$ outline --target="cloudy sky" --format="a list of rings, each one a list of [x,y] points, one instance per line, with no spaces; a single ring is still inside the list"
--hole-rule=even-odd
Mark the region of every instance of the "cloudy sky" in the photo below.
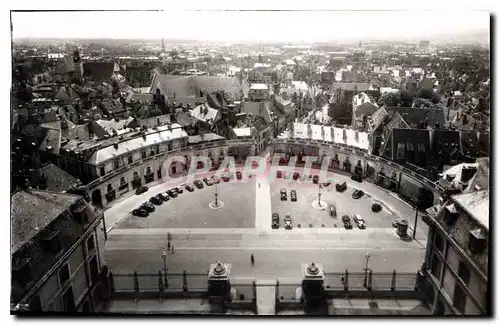
[[[157,12],[135,11],[109,12],[12,12],[13,38],[122,38],[157,39],[163,37],[167,39],[191,39],[213,41],[303,41],[307,42],[349,39],[394,39],[431,38],[435,35],[459,34],[470,31],[489,31],[490,18],[487,11],[362,11],[263,12],[247,11],[170,11]]]

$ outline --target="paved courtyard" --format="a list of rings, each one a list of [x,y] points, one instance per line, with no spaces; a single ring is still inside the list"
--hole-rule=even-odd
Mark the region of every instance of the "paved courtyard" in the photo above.
[[[318,209],[313,206],[313,202],[318,202],[318,185],[311,182],[305,182],[295,181],[287,182],[279,179],[271,184],[271,192],[272,212],[279,213],[281,221],[286,215],[292,216],[293,227],[305,227],[318,228],[322,227],[327,228],[338,227],[343,228],[343,224],[341,220],[342,215],[346,214],[350,216],[354,213],[359,214],[364,218],[368,228],[392,228],[391,222],[396,218],[388,211],[384,209],[376,214],[370,210],[374,199],[365,194],[361,199],[353,199],[352,194],[355,188],[349,187],[343,192],[337,192],[333,182],[326,188],[321,188],[321,202],[325,209]],[[328,207],[333,204],[337,207],[337,217],[330,216]],[[287,200],[281,202],[280,193],[281,188],[287,189]],[[296,190],[297,194],[297,201],[292,203],[290,195],[290,190]],[[279,227],[283,227],[282,221]]]
[[[223,202],[224,206],[219,209],[211,209],[208,204],[214,200],[215,186],[206,186],[202,189],[195,188],[194,192],[185,191],[176,198],[173,198],[159,206],[155,206],[156,210],[146,218],[139,217],[131,215],[130,211],[126,217],[118,224],[117,228],[253,228],[255,225],[255,180],[251,179],[245,183],[241,183],[236,180],[228,183],[221,181],[218,186],[219,200]],[[153,195],[146,193],[143,201],[147,200]]]

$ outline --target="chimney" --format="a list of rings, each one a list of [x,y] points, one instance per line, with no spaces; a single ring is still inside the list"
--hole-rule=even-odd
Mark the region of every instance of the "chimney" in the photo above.
[[[160,126],[160,117],[157,117],[157,126]]]

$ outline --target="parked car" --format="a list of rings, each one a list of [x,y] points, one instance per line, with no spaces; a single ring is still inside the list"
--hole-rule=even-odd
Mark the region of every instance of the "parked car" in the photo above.
[[[360,182],[361,184],[362,180],[362,177],[359,175],[355,174],[351,176],[351,178],[353,181]]]
[[[279,229],[279,214],[277,213],[273,213],[272,216],[272,229]]]
[[[163,201],[169,201],[170,199],[169,195],[165,193],[161,192],[163,193],[160,193],[156,196],[157,198],[162,200]]]
[[[366,224],[363,218],[358,214],[353,214],[353,219],[354,221],[357,225],[359,229],[364,229],[366,228]]]
[[[284,188],[283,187],[280,191],[280,196],[282,201],[286,201],[287,199],[287,190]]]
[[[166,191],[166,192],[170,197],[174,198],[178,197],[178,194],[176,190],[174,189],[176,188],[172,188]]]
[[[282,171],[277,171],[276,175],[278,179],[279,178],[282,178],[283,176],[283,175]]]
[[[144,202],[140,207],[140,209],[143,209],[147,211],[148,212],[153,212],[155,211],[155,207],[152,203],[147,201],[148,202]]]
[[[331,217],[336,217],[337,215],[336,206],[333,204],[329,206],[329,213]]]
[[[342,192],[346,190],[347,189],[347,185],[346,182],[342,182],[344,183],[337,183],[336,185],[336,189],[338,192]]]
[[[213,184],[212,180],[206,177],[204,178],[203,179],[203,180],[207,186],[212,186]]]
[[[382,210],[382,206],[378,203],[373,203],[371,209],[372,211],[376,213],[381,211]]]
[[[177,187],[173,188],[178,194],[182,194],[183,192],[183,187],[181,186],[175,186]]]
[[[329,180],[326,181],[321,184],[321,185],[324,189],[325,188],[331,185],[331,181]]]
[[[301,175],[297,172],[296,171],[293,175],[293,180],[298,180],[300,176]]]
[[[189,184],[185,184],[184,186],[187,191],[192,192],[194,191],[194,187],[193,186]]]
[[[355,190],[352,195],[353,200],[354,199],[358,199],[364,196],[364,192],[361,190]]]
[[[349,216],[347,215],[343,215],[342,217],[342,221],[344,225],[345,229],[352,229],[353,227]]]
[[[132,212],[132,215],[140,217],[146,217],[150,214],[149,213],[147,210],[140,208],[136,209],[135,208]]]
[[[285,215],[284,221],[284,225],[285,229],[289,230],[292,229],[292,220],[290,216],[291,215],[287,215],[286,217]]]
[[[195,179],[194,184],[198,189],[202,189],[204,187],[203,182],[199,180],[196,180]]]
[[[223,173],[221,176],[222,180],[225,182],[229,182],[230,180],[229,175],[227,173]]]
[[[314,184],[318,184],[319,180],[319,176],[318,175],[314,175],[313,178],[313,182]]]
[[[291,201],[296,202],[297,200],[297,195],[296,190],[291,190],[290,194],[291,198]]]
[[[158,196],[154,196],[149,199],[149,201],[155,205],[161,205],[163,204],[163,200],[157,197]]]
[[[209,179],[211,180],[213,184],[219,184],[220,180],[217,176],[213,175],[215,176],[213,176]]]
[[[242,173],[239,171],[237,171],[236,174],[236,178],[239,180],[243,179],[242,178]]]
[[[142,187],[137,188],[135,194],[138,195],[139,195],[148,191],[149,190],[148,187],[144,186],[140,186]]]

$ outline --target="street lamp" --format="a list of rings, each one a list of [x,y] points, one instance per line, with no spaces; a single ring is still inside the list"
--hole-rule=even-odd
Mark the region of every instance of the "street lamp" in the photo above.
[[[366,261],[364,270],[365,270],[364,285],[366,288],[367,284],[368,269],[368,265],[370,257],[370,253],[368,251],[365,255],[365,259]]]
[[[168,286],[167,277],[167,252],[165,251],[162,252],[162,257],[164,264],[164,278],[165,288],[169,287]]]
[[[218,207],[219,203],[218,205],[218,185],[216,182],[215,187],[215,191],[214,195],[215,199],[215,207]]]
[[[321,193],[320,189],[321,189],[320,183],[318,181],[318,206],[321,207],[321,203],[320,199],[321,197]]]

